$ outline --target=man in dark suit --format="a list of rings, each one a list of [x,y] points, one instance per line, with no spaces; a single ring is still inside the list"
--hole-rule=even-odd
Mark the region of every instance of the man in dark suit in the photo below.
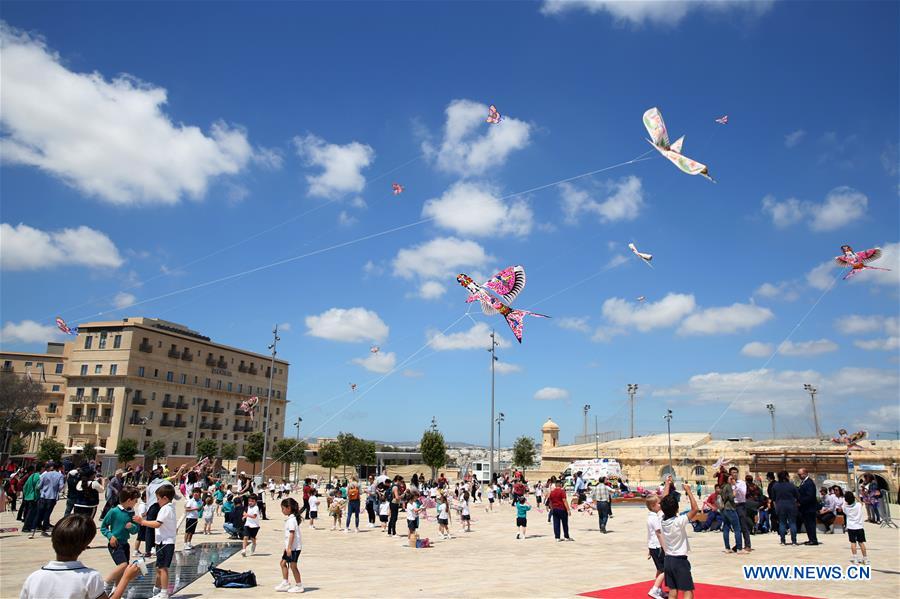
[[[799,510],[800,518],[803,524],[809,540],[804,543],[806,545],[818,545],[816,525],[817,526],[816,516],[818,505],[817,491],[815,482],[810,478],[806,469],[800,468],[797,473],[801,481],[798,489],[799,497]]]

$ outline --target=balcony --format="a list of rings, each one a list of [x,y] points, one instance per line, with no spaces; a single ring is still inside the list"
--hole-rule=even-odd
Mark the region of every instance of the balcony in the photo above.
[[[172,409],[185,410],[189,409],[189,404],[182,401],[164,400],[162,406],[164,408]]]
[[[165,427],[174,427],[177,423],[173,420],[165,419],[165,418],[161,420],[160,419],[159,425]]]
[[[219,360],[216,365],[217,368],[222,369],[227,369],[228,367],[228,363],[224,360]]]
[[[215,367],[216,365],[216,361],[213,357],[208,357],[206,360],[206,365],[210,367]]]
[[[206,413],[224,413],[225,410],[222,406],[210,405],[205,404],[200,407],[200,411]]]
[[[211,422],[207,422],[203,421],[205,422],[200,422],[198,426],[200,430],[201,429],[207,429],[211,428],[212,423]]]
[[[238,371],[242,373],[246,373],[248,372],[248,368],[245,364],[241,363],[238,368]]]
[[[176,349],[172,348],[174,349],[170,349],[167,353],[168,357],[177,359],[181,357],[181,353]]]
[[[137,395],[132,398],[132,404],[135,405],[146,405],[147,401],[146,397],[139,395]]]
[[[233,415],[238,416],[245,417],[249,417],[249,414],[248,414],[239,408],[236,408]]]
[[[138,348],[140,352],[148,353],[152,353],[153,347],[149,343],[145,344],[146,343],[141,343]]]
[[[139,425],[137,426],[148,424],[144,422],[142,418],[131,418],[127,421],[129,425]]]
[[[252,432],[253,428],[250,423],[246,423],[243,425],[236,423],[233,426],[233,432]]]
[[[68,415],[66,418],[67,422],[79,423],[90,423],[109,424],[111,420],[111,416],[72,415]]]
[[[175,427],[180,428],[184,428],[188,425],[186,421],[180,421],[176,420],[174,424]]]
[[[199,411],[207,413],[212,413],[214,409],[214,406],[206,404],[202,404]]]
[[[54,414],[58,412],[58,407],[56,406],[48,406],[46,410],[46,413],[50,414]]]
[[[95,403],[93,404],[102,403],[107,403],[105,404],[113,403],[113,398],[106,396],[94,396],[76,395],[69,396],[69,403]]]
[[[188,362],[193,361],[193,354],[187,351],[183,351],[181,355],[181,359]]]
[[[249,374],[254,375],[258,374],[258,371],[256,367],[252,365],[251,365],[248,370],[248,372]]]

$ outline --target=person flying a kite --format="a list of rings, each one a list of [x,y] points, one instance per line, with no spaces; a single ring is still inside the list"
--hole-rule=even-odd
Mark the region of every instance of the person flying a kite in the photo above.
[[[486,120],[487,123],[494,124],[499,124],[502,119],[501,115],[495,106],[493,104],[489,106],[489,114]]]
[[[850,278],[865,269],[890,271],[891,269],[868,266],[867,263],[878,259],[882,256],[882,251],[879,247],[858,252],[854,252],[851,246],[842,244],[841,249],[843,254],[835,258],[836,263],[840,266],[851,270],[842,278],[845,280]]]
[[[634,243],[629,243],[628,246],[632,253],[642,260],[646,264],[652,268],[651,262],[653,257],[652,254],[640,252],[636,247]]]
[[[526,280],[524,267],[518,265],[506,268],[485,283],[480,285],[466,274],[458,274],[457,280],[461,286],[468,290],[470,294],[467,303],[477,301],[481,302],[482,312],[486,315],[502,314],[518,342],[522,342],[525,315],[530,315],[542,318],[549,318],[549,316],[528,311],[513,309],[509,306],[524,288]],[[492,295],[488,289],[500,296],[506,303]]]
[[[643,123],[651,138],[648,142],[658,151],[685,173],[693,175],[699,174],[711,181],[715,182],[708,172],[708,167],[685,156],[681,153],[684,140],[684,135],[673,143],[670,143],[666,127],[661,114],[656,107],[646,110],[643,116]]]

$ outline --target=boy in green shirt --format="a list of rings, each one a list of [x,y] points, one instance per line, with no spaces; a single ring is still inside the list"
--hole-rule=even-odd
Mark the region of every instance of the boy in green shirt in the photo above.
[[[140,496],[140,492],[135,487],[125,487],[119,494],[119,502],[117,506],[109,510],[101,523],[101,534],[108,539],[108,550],[116,566],[107,576],[105,580],[107,594],[111,593],[122,576],[130,560],[130,548],[128,540],[131,535],[137,533],[138,525],[132,522],[134,515],[133,509]]]
[[[26,526],[21,532],[29,532],[33,530],[26,528],[30,522],[29,513],[33,510],[37,510],[38,488],[38,484],[40,480],[40,472],[36,471],[35,466],[29,466],[27,471],[29,474],[23,486],[22,497],[22,521]]]

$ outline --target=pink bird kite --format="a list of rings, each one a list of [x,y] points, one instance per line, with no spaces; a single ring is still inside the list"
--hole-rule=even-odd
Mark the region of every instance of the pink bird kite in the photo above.
[[[405,188],[400,184],[396,182],[392,184],[393,195],[399,195],[403,192]]]
[[[494,105],[490,105],[489,110],[489,114],[486,120],[487,123],[494,124],[498,124],[502,120],[502,116]]]
[[[858,252],[854,252],[851,246],[842,244],[841,248],[843,255],[836,257],[835,260],[838,265],[842,267],[852,269],[842,278],[845,280],[850,278],[859,272],[866,269],[889,271],[891,269],[868,266],[868,262],[879,259],[882,255],[882,251],[879,247]]]
[[[240,404],[239,409],[244,412],[250,416],[251,420],[254,420],[255,410],[259,402],[259,398],[256,396],[252,396]]]
[[[859,431],[849,435],[847,430],[842,428],[838,432],[839,436],[831,439],[833,443],[847,446],[848,453],[852,449],[865,449],[856,442],[863,440],[867,435],[867,431]]]
[[[550,318],[545,315],[523,310],[513,309],[509,306],[524,288],[526,280],[524,267],[516,265],[505,269],[483,284],[479,284],[466,274],[458,274],[457,280],[461,286],[468,290],[470,294],[466,301],[467,303],[477,301],[481,302],[482,312],[486,315],[501,314],[507,322],[518,342],[522,342],[524,323],[524,318],[529,315],[541,318]],[[507,304],[491,294],[488,289],[500,296]]]

